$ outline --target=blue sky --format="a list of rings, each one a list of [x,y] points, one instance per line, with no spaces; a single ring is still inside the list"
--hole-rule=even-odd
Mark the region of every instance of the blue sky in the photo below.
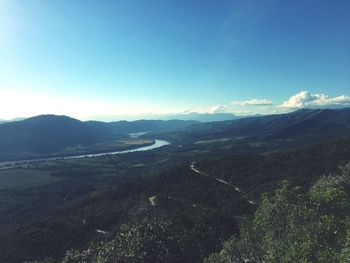
[[[273,113],[286,111],[302,107],[350,106],[350,2],[346,0],[296,0],[292,1],[262,0],[201,1],[197,0],[150,0],[144,1],[128,0],[122,1],[62,0],[58,1],[42,0],[0,0],[0,118],[8,118],[46,113],[64,114],[83,119],[103,119],[136,118],[150,114],[163,114],[193,111],[204,112],[232,112],[238,114]]]

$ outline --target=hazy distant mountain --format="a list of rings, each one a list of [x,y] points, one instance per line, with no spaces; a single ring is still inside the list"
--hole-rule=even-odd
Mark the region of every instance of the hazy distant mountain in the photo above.
[[[212,113],[214,114],[208,113],[203,113],[192,112],[188,113],[172,115],[165,116],[164,119],[170,119],[187,120],[191,120],[203,122],[209,122],[222,121],[233,120],[243,118],[242,116],[237,116],[231,113]]]
[[[174,131],[188,127],[199,122],[195,121],[173,120],[139,120],[135,121],[126,121],[108,122],[94,121],[90,121],[84,122],[91,127],[99,128],[108,130],[109,132],[119,134],[128,135],[132,133],[147,132],[167,132]]]
[[[198,123],[197,121],[189,120],[138,120],[136,121],[120,121],[116,122],[106,123],[105,124],[114,131],[122,134],[126,134],[140,132],[164,132],[173,131],[185,128]]]
[[[16,118],[8,120],[4,120],[0,119],[0,124],[5,123],[11,122],[24,120],[26,118],[19,117],[17,118]]]

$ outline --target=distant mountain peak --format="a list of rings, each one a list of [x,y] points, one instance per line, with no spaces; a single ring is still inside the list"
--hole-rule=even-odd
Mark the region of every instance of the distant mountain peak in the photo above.
[[[238,116],[232,113],[208,113],[188,112],[184,112],[184,113],[169,115],[163,117],[162,119],[168,120],[171,119],[186,120],[190,120],[204,122],[209,122],[222,121],[233,120],[238,119],[243,117],[239,116]]]

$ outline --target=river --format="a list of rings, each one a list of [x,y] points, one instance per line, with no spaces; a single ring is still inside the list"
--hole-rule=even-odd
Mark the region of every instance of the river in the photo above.
[[[54,157],[35,159],[26,160],[22,160],[6,162],[0,162],[0,169],[6,167],[10,167],[14,165],[26,164],[26,163],[42,161],[46,161],[65,160],[78,159],[96,157],[112,155],[129,153],[143,151],[147,151],[162,147],[170,144],[168,141],[155,139],[154,144],[150,145],[127,150],[98,153],[85,154],[61,157]]]

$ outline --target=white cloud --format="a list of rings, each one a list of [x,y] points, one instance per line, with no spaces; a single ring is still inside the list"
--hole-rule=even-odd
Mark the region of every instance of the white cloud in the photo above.
[[[234,105],[240,105],[244,106],[248,105],[253,106],[263,106],[272,105],[272,101],[265,99],[249,99],[251,100],[241,101],[232,101],[231,104]]]
[[[284,108],[289,108],[294,109],[310,107],[336,107],[350,105],[350,96],[343,95],[335,97],[332,97],[328,95],[324,94],[313,94],[307,91],[302,91],[294,95],[277,107]]]
[[[214,114],[217,113],[227,113],[229,111],[228,106],[229,105],[215,105],[217,106],[213,106],[210,110],[210,113]]]

